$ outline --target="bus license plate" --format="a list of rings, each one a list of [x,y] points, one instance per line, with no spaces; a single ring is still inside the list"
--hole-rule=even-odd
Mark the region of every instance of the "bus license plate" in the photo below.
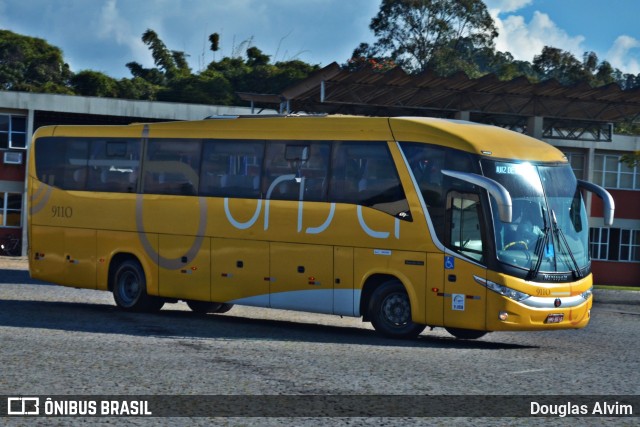
[[[549,324],[550,323],[559,323],[563,321],[564,315],[564,314],[560,313],[562,314],[549,314],[546,319],[545,322],[545,323]]]

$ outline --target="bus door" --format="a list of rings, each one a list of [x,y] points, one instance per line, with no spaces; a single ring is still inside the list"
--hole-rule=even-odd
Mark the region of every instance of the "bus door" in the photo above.
[[[270,307],[331,314],[333,310],[333,262],[334,250],[333,246],[284,243],[271,242],[270,247]]]
[[[484,236],[482,216],[479,194],[450,191],[447,196],[446,213],[446,244],[447,248],[444,259],[444,292],[443,296],[444,312],[444,327],[484,330],[486,326],[485,320],[486,304],[486,288],[480,285],[475,278],[486,279]]]

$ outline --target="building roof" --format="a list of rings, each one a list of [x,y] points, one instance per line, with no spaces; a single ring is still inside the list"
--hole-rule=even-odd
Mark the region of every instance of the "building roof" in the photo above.
[[[251,110],[247,107],[225,106],[135,100],[55,94],[46,94],[11,91],[0,91],[0,106],[3,110],[36,111],[36,115],[45,119],[45,124],[75,123],[129,123],[133,121],[158,120],[197,120],[214,115],[235,115],[250,114]]]
[[[458,111],[525,116],[534,116],[585,121],[614,122],[630,118],[634,120],[640,117],[640,88],[624,91],[616,83],[594,88],[586,83],[566,86],[553,79],[533,84],[523,76],[505,82],[493,74],[472,80],[462,72],[445,78],[429,71],[416,75],[407,74],[398,67],[386,72],[378,72],[368,69],[349,71],[333,62],[298,84],[287,89],[279,95],[239,94],[242,99],[262,104],[287,103],[289,112],[306,112],[339,114],[440,116],[451,117]]]

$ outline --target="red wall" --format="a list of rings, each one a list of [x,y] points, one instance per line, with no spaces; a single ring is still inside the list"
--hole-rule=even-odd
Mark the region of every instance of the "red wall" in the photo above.
[[[597,285],[635,286],[640,286],[640,263],[630,262],[614,262],[600,261],[592,260],[592,272],[594,276],[594,284]]]
[[[2,157],[0,157],[0,180],[9,181],[24,181],[25,177],[25,164],[19,165],[6,164],[2,163]]]
[[[640,191],[616,190],[608,190],[613,197],[615,203],[614,224],[615,226],[615,218],[634,219],[640,219]],[[596,196],[592,196],[591,215],[593,217],[603,217],[603,204],[601,199]]]
[[[634,286],[640,286],[640,263],[634,262],[613,262],[592,260],[592,271],[594,275],[594,284],[601,285]],[[609,189],[609,191],[613,197],[615,204],[614,223],[613,227],[615,227],[615,218],[640,220],[640,191],[619,190]],[[591,217],[603,217],[603,203],[599,197],[592,196]]]

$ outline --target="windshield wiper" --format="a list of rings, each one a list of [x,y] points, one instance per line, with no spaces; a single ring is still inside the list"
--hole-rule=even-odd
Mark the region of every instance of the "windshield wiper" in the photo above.
[[[564,234],[562,230],[558,227],[557,220],[555,213],[552,209],[551,211],[552,221],[552,225],[555,233],[559,240],[563,243],[572,262],[575,268],[575,271],[577,278],[581,278],[582,276],[579,266],[568,243]]]
[[[543,258],[544,252],[546,249],[549,239],[549,233],[550,229],[547,223],[546,213],[544,208],[541,204],[541,211],[544,225],[543,232],[543,236],[538,247],[536,247],[535,254],[537,258],[534,268],[530,269],[527,280],[533,280],[537,275],[540,269]]]

